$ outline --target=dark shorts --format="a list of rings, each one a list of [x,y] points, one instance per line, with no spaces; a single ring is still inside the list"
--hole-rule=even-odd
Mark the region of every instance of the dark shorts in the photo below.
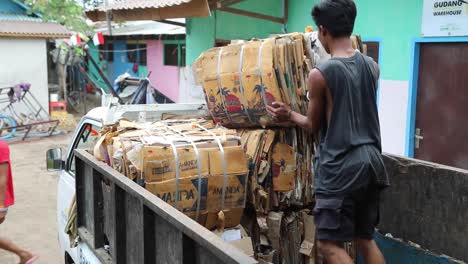
[[[349,242],[356,238],[367,239],[372,239],[375,228],[379,221],[379,211],[380,195],[381,189],[375,185],[370,185],[343,196],[335,195],[316,195],[316,204],[313,211],[314,221],[316,225],[317,231],[316,235],[318,240],[329,240],[334,241]]]

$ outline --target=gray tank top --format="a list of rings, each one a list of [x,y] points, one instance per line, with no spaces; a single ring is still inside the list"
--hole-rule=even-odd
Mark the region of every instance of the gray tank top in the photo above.
[[[375,183],[381,186],[389,186],[389,180],[381,156],[381,144],[380,129],[376,98],[377,89],[376,85],[378,76],[373,63],[373,59],[358,52],[350,58],[332,58],[316,67],[321,72],[325,79],[332,98],[333,106],[329,122],[323,125],[319,134],[319,143],[314,165],[315,169],[315,192],[321,194],[345,194],[371,183]]]

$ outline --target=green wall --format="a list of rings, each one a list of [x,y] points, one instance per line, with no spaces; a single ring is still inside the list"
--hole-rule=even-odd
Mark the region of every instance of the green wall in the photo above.
[[[382,55],[381,62],[382,78],[388,80],[408,80],[410,71],[411,40],[416,37],[420,36],[423,0],[395,0],[391,1],[361,0],[355,0],[358,9],[358,13],[354,32],[361,35],[364,38],[377,38],[381,40]],[[306,25],[314,24],[310,15],[313,4],[318,0],[289,0],[289,12],[288,31],[303,31]]]
[[[246,17],[220,11],[214,11],[210,17],[204,18],[197,18],[187,19],[187,37],[186,35],[187,51],[186,60],[188,65],[192,64],[201,53],[209,48],[213,47],[215,39],[236,39],[265,38],[272,34],[283,33],[283,25],[281,24],[254,18]],[[277,17],[283,17],[282,0],[247,0],[231,7]]]

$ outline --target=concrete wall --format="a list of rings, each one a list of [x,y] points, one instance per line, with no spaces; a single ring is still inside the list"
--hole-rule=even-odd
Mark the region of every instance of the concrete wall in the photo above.
[[[387,170],[391,177],[392,186],[384,192],[379,228],[384,234],[389,233],[396,237],[417,243],[423,247],[439,254],[444,254],[468,262],[468,229],[466,221],[468,215],[468,171],[427,162],[385,155],[384,159]]]
[[[147,51],[147,59],[148,71],[152,72],[150,79],[152,84],[155,88],[175,102],[179,102],[179,67],[175,66],[165,66],[164,61],[163,46],[164,44],[162,40],[148,40],[147,43],[148,50]]]
[[[379,64],[381,71],[381,76],[379,100],[379,111],[382,130],[382,142],[384,151],[401,155],[405,155],[407,117],[411,55],[411,39],[420,36],[423,0],[408,1],[404,0],[386,1],[364,0],[355,0],[358,11],[354,32],[361,35],[365,39],[375,39],[380,40],[381,56]],[[289,11],[288,32],[303,31],[306,25],[314,25],[311,15],[312,6],[319,1],[315,0],[305,0],[303,1],[289,1]]]
[[[48,89],[47,58],[46,43],[45,39],[8,38],[0,38],[0,56],[2,63],[0,63],[0,84],[13,85],[23,82],[31,83],[31,92],[38,100],[48,113],[49,94]]]

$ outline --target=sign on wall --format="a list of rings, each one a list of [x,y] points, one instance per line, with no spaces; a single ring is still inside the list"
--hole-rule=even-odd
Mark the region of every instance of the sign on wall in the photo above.
[[[467,0],[462,1],[458,0],[447,1],[443,0],[424,0],[422,22],[422,35],[425,37],[448,36],[468,36],[468,7]]]

